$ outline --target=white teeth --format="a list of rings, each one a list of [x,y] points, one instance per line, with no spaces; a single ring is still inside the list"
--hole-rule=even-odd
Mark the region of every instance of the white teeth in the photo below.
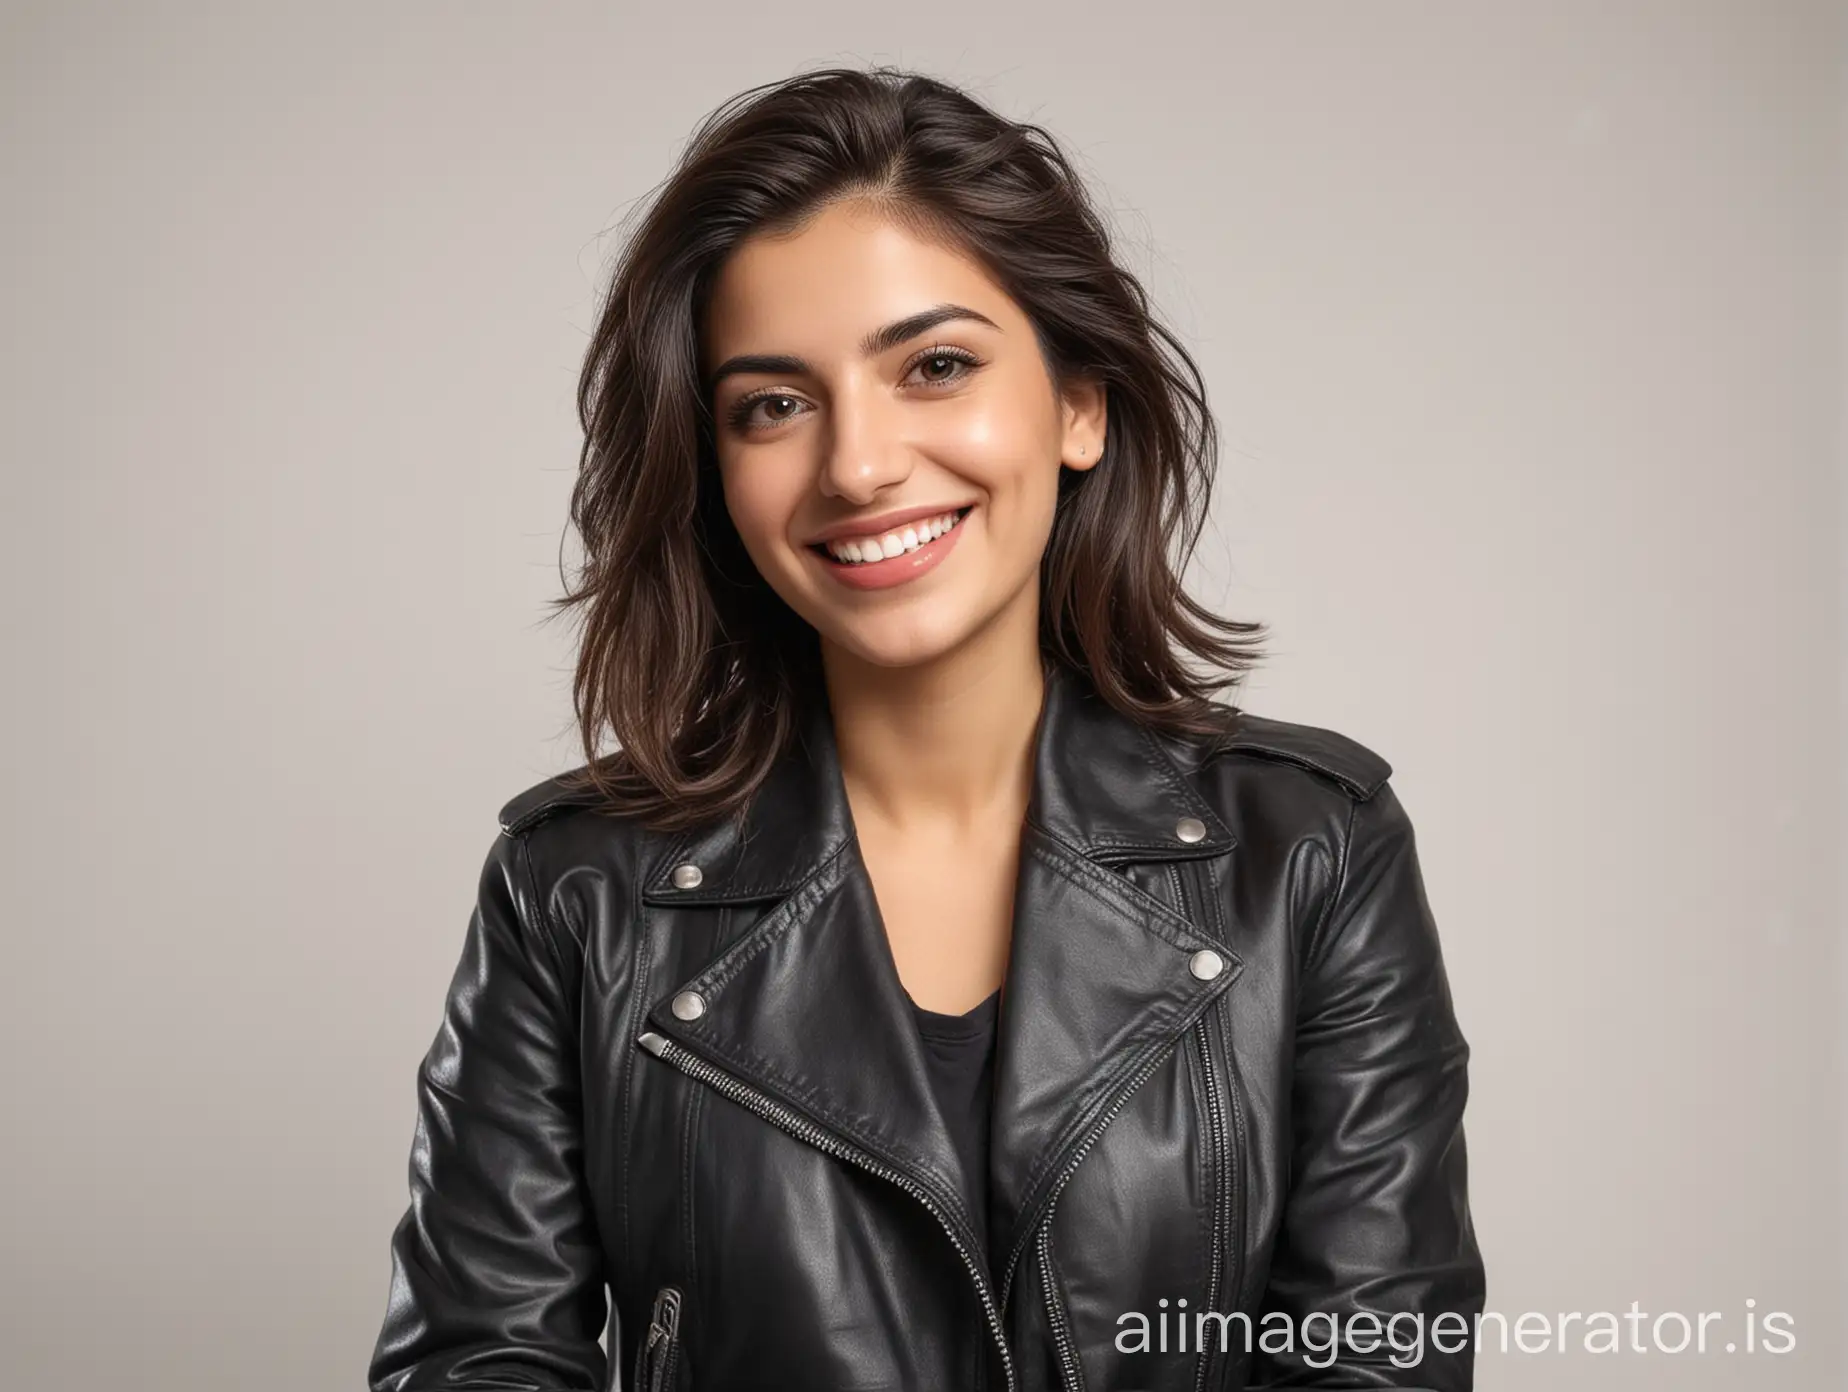
[[[825,542],[825,548],[835,560],[851,563],[861,563],[894,557],[916,549],[949,531],[956,524],[958,515],[953,512],[907,525],[883,536]]]

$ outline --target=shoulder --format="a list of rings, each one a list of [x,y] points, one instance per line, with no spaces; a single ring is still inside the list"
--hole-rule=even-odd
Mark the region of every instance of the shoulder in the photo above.
[[[503,833],[516,837],[546,821],[561,817],[570,812],[594,807],[599,800],[596,790],[589,782],[585,765],[546,778],[518,792],[504,802],[496,817]]]
[[[1394,767],[1378,750],[1345,731],[1274,716],[1261,716],[1227,707],[1217,730],[1171,739],[1166,745],[1193,793],[1221,819],[1253,884],[1271,875],[1280,893],[1286,893],[1300,867],[1311,862],[1320,868],[1315,883],[1333,885],[1358,823],[1396,816],[1396,799],[1390,780]]]
[[[627,914],[610,912],[610,906],[628,906],[642,878],[641,867],[653,850],[652,834],[634,817],[611,811],[581,765],[530,784],[501,802],[493,857],[515,865],[531,897],[532,918],[554,935],[561,961],[574,962],[592,939],[627,921]]]
[[[1261,775],[1268,772],[1286,777],[1305,776],[1334,787],[1354,801],[1369,801],[1386,785],[1394,769],[1388,760],[1373,748],[1346,733],[1321,726],[1247,712],[1228,710],[1223,728],[1218,734],[1195,737],[1187,741],[1190,759],[1201,772],[1215,766]]]
[[[500,840],[513,846],[532,868],[538,890],[545,894],[558,881],[581,873],[626,883],[638,875],[638,866],[652,853],[657,837],[635,816],[611,807],[588,775],[588,768],[581,765],[533,783],[504,801],[497,814]]]
[[[1381,845],[1405,832],[1406,818],[1390,781],[1394,767],[1382,753],[1349,733],[1319,725],[1228,709],[1223,727],[1214,733],[1186,737],[1174,754],[1187,770],[1191,787],[1226,825],[1252,904],[1270,897],[1291,907],[1287,919],[1299,932],[1316,922],[1345,877],[1353,846],[1362,834]]]

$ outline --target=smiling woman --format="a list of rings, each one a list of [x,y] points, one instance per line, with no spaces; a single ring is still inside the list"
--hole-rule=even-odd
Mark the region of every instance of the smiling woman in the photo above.
[[[757,572],[821,638],[836,667],[917,668],[981,630],[1003,626],[1020,652],[1032,651],[1040,600],[1037,578],[1053,525],[1061,473],[1093,467],[1106,432],[1105,389],[1096,374],[1076,375],[1061,389],[1051,380],[1028,314],[975,260],[941,236],[924,238],[862,196],[831,203],[788,234],[752,236],[727,259],[708,298],[702,343],[714,361],[715,452],[730,519]],[[932,540],[904,527],[934,517],[954,520]],[[831,552],[816,542],[842,539],[847,546]]]
[[[1207,612],[1179,584],[1204,516],[1215,442],[1198,370],[1112,255],[1108,233],[1053,138],[916,73],[826,69],[745,93],[707,120],[622,254],[580,383],[585,442],[571,513],[586,548],[580,581],[557,603],[586,615],[574,691],[586,762],[507,801],[421,1087],[410,1204],[393,1236],[391,1298],[369,1373],[373,1389],[606,1388],[614,1353],[641,1389],[1417,1387],[1469,1388],[1471,1354],[1422,1335],[1426,1322],[1480,1311],[1484,1285],[1465,1186],[1466,1061],[1408,820],[1380,755],[1337,732],[1249,714],[1213,698],[1253,664],[1261,626]],[[1160,1340],[1118,1338],[1159,1310]]]
[[[1255,663],[1263,626],[1210,613],[1178,583],[1203,524],[1217,441],[1198,370],[1111,254],[1110,235],[1056,141],[1039,127],[1007,121],[949,84],[893,70],[823,70],[741,93],[708,117],[624,246],[587,358],[579,396],[585,439],[572,515],[586,552],[578,582],[557,604],[581,611],[585,627],[574,687],[586,767],[605,801],[669,830],[744,808],[794,734],[796,713],[821,697],[828,652],[863,666],[905,663],[1006,612],[1014,647],[1085,671],[1112,704],[1160,727],[1204,736],[1220,728],[1224,712],[1211,698]],[[899,514],[969,509],[968,534],[907,566],[868,565],[867,529],[897,526]],[[860,574],[807,548],[836,529],[862,533]],[[1045,628],[1020,645],[1023,615]]]

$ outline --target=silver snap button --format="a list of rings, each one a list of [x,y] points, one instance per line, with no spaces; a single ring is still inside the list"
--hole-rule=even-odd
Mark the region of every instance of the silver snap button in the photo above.
[[[1211,950],[1201,950],[1192,955],[1189,961],[1189,971],[1196,978],[1202,980],[1212,980],[1220,974],[1224,967],[1224,959],[1217,953]]]
[[[1183,817],[1176,823],[1175,834],[1183,842],[1194,843],[1203,839],[1206,834],[1206,826],[1200,819],[1192,817]]]
[[[676,867],[673,872],[672,879],[675,886],[681,889],[691,889],[697,887],[703,881],[703,873],[697,864],[687,863]]]
[[[671,1004],[671,1009],[676,1018],[686,1021],[699,1019],[705,1011],[706,1003],[699,993],[692,991],[683,991],[675,996]]]

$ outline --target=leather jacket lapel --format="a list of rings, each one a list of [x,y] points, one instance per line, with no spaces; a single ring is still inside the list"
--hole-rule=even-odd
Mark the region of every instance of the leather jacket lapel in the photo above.
[[[1119,864],[1223,855],[1234,843],[1224,824],[1182,781],[1173,763],[1146,731],[1109,708],[1079,675],[1054,666],[1035,738],[1034,783],[1021,845],[1012,948],[1003,992],[990,1168],[996,1285],[1003,1285],[1061,1183],[1125,1098],[1237,974],[1238,962],[1226,945],[1113,870]],[[649,1012],[649,1027],[930,1189],[974,1240],[967,1209],[980,1198],[983,1178],[963,1174],[931,1090],[926,1063],[853,830],[829,717],[822,709],[805,721],[803,742],[777,768],[740,823],[715,824],[680,839],[654,864],[643,889],[647,903],[677,906],[777,900],[742,937],[691,978],[672,983]],[[692,995],[698,1013],[675,1011]]]
[[[1064,1180],[1125,1100],[1240,971],[1230,947],[1114,870],[1124,864],[1217,857],[1232,849],[1234,838],[1212,809],[1185,785],[1174,763],[1144,728],[1113,710],[1078,674],[1062,671],[1048,682],[1017,883],[1013,945],[1004,991],[991,1155],[992,1245],[1004,1302],[1026,1242],[1042,1221]]]
[[[713,826],[684,839],[663,857],[644,887],[645,901],[677,906],[778,899],[735,944],[655,1003],[648,1025],[929,1189],[958,1225],[972,1254],[977,1245],[970,1207],[981,1198],[982,1177],[964,1173],[931,1087],[928,1066],[853,828],[829,716],[817,710],[804,723],[800,744],[777,767],[739,825]],[[673,1002],[697,994],[704,1009],[694,1020],[677,1017]],[[698,884],[677,888],[675,871],[698,865]]]

